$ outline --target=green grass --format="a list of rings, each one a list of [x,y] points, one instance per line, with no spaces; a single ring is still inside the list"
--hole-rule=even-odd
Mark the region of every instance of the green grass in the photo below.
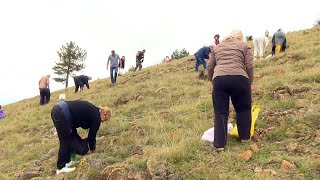
[[[129,73],[119,78],[116,86],[110,86],[110,79],[101,79],[91,83],[91,89],[74,95],[73,88],[68,88],[65,92],[68,100],[80,99],[89,101],[99,106],[108,105],[113,109],[113,115],[111,121],[106,124],[102,124],[98,133],[97,154],[89,155],[82,159],[83,163],[88,165],[78,166],[77,171],[68,175],[68,179],[85,178],[94,179],[98,177],[100,172],[106,167],[119,164],[126,167],[130,172],[138,174],[143,179],[159,178],[184,179],[257,179],[254,169],[258,167],[275,170],[278,175],[265,177],[265,179],[316,179],[320,177],[319,145],[314,143],[320,132],[319,95],[320,83],[320,27],[288,33],[287,38],[290,48],[284,53],[266,60],[255,60],[254,103],[261,106],[261,111],[255,127],[263,130],[267,133],[265,137],[256,142],[260,150],[253,154],[252,158],[248,161],[237,160],[236,155],[248,149],[250,144],[240,144],[234,137],[229,137],[225,152],[217,154],[209,143],[200,141],[202,133],[213,125],[213,109],[211,99],[211,83],[207,81],[198,79],[197,74],[193,72],[194,62],[193,56],[169,63],[146,68],[139,72]],[[55,149],[55,155],[47,160],[42,165],[43,170],[39,178],[52,179],[54,174],[58,145],[58,137],[46,137],[46,133],[54,127],[50,115],[51,108],[58,102],[58,95],[65,90],[52,93],[52,101],[46,106],[38,106],[38,96],[2,107],[6,114],[6,119],[0,121],[0,179],[13,179],[16,174],[30,167],[30,163],[39,160],[51,149]],[[272,90],[284,86],[288,86],[293,89],[298,89],[302,87],[310,87],[310,91],[296,93],[292,96],[287,93],[280,94]],[[289,142],[296,142],[299,137],[306,137],[297,142],[302,146],[298,152],[287,152],[284,148]],[[287,171],[279,169],[281,161],[285,159],[296,164],[297,168]],[[91,159],[101,161],[101,166],[95,167],[90,165]],[[120,97],[128,100],[127,104],[118,104]],[[87,131],[79,130],[81,136],[86,136]],[[143,154],[136,154],[137,149],[142,150]],[[271,117],[270,113],[280,113]],[[307,147],[310,151],[304,152]],[[302,105],[301,99],[305,101]]]

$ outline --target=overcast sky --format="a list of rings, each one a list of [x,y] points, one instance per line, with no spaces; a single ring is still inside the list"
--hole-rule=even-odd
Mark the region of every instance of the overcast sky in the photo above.
[[[38,95],[38,82],[41,76],[50,74],[55,77],[52,70],[54,62],[58,60],[57,52],[61,46],[72,40],[79,46],[87,51],[86,68],[77,75],[84,74],[91,76],[95,79],[108,77],[106,66],[107,58],[113,48],[121,56],[126,56],[126,70],[135,64],[135,53],[139,50],[146,49],[144,67],[159,63],[166,55],[170,55],[176,49],[186,48],[192,55],[204,45],[209,45],[212,41],[214,35],[218,33],[223,37],[233,29],[241,29],[245,35],[262,35],[267,28],[271,34],[281,27],[285,32],[309,28],[313,26],[314,22],[320,18],[320,0],[304,1],[280,1],[272,0],[268,1],[250,0],[245,1],[227,0],[216,1],[212,0],[182,1],[178,0],[163,0],[159,1],[147,0],[116,0],[112,1],[106,0],[0,0],[0,7],[0,87],[0,104],[6,104]],[[51,80],[51,91],[63,88],[65,86]]]

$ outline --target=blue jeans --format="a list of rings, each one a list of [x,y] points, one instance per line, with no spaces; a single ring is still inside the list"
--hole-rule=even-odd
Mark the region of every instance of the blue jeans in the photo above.
[[[111,67],[110,69],[110,73],[111,83],[114,84],[116,83],[116,80],[118,71],[118,67]]]
[[[206,62],[204,58],[203,57],[195,56],[195,60],[196,58],[195,62],[196,60],[195,71],[198,72],[198,69],[201,63],[203,66],[205,70],[206,68]]]

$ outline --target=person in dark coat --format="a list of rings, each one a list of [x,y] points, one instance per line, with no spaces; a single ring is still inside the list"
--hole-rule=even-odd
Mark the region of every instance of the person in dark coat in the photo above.
[[[85,101],[75,100],[77,101],[63,101],[54,106],[51,112],[51,116],[55,127],[57,131],[60,144],[59,148],[56,174],[60,174],[62,172],[70,172],[75,170],[75,167],[71,168],[74,162],[70,158],[70,154],[75,152],[80,155],[85,155],[90,149],[91,153],[96,153],[96,136],[100,126],[101,122],[106,122],[110,120],[111,116],[111,109],[108,107],[103,107],[99,108],[89,102]],[[88,135],[86,139],[82,139],[78,134],[76,129],[80,127],[83,129],[88,129]]]
[[[88,81],[92,79],[92,77],[84,75],[79,75],[81,76],[76,76],[74,77],[75,89],[75,93],[77,93],[80,87],[80,91],[84,91],[83,90],[85,84],[87,88],[90,89],[89,84],[89,82]]]
[[[280,29],[275,33],[274,34],[272,38],[272,55],[275,55],[277,53],[284,52],[287,47],[286,37],[284,33],[283,34],[282,29]]]
[[[204,47],[200,48],[194,55],[196,60],[195,71],[196,72],[198,72],[198,69],[201,63],[203,66],[205,70],[207,65],[207,64],[205,59],[209,59],[209,55],[211,51],[210,48],[211,47]]]

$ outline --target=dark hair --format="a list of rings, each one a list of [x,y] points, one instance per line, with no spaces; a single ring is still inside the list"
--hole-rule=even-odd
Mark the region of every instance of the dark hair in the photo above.
[[[215,38],[216,37],[220,38],[220,36],[221,35],[217,34],[213,37]]]
[[[0,104],[0,109],[2,109],[2,106]]]

